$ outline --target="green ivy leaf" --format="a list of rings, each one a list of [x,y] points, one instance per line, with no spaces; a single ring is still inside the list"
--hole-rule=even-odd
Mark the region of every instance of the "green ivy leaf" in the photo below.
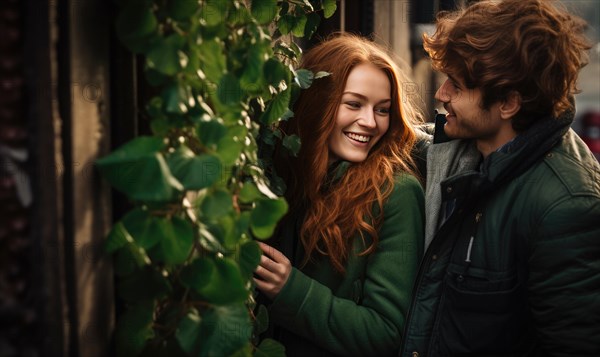
[[[226,71],[226,57],[222,50],[224,46],[219,39],[203,41],[197,48],[197,53],[200,59],[200,67],[207,79],[213,83],[218,83],[220,79]]]
[[[159,151],[163,148],[164,144],[161,138],[151,137],[138,137],[106,156],[96,161],[96,165],[105,178],[118,190],[124,193],[134,200],[149,201],[167,201],[172,199],[174,195],[183,189],[182,185],[172,176],[163,156]]]
[[[293,35],[299,37],[303,37],[305,34],[305,29],[308,19],[305,14],[300,14],[302,15],[297,16],[292,31]]]
[[[146,301],[142,301],[130,306],[118,319],[115,331],[116,352],[118,357],[128,357],[140,355],[147,341],[154,337],[154,332],[152,327],[153,317],[155,306],[151,299]]]
[[[185,41],[183,37],[177,34],[174,34],[166,38],[162,38],[154,44],[152,48],[148,53],[146,58],[149,68],[153,68],[159,72],[169,76],[173,76],[180,71],[181,67],[180,60],[179,51],[182,47]]]
[[[277,0],[253,0],[251,4],[251,12],[252,16],[256,19],[259,24],[264,25],[269,24],[275,17],[278,11]]]
[[[287,109],[285,113],[282,115],[280,120],[283,121],[285,121],[293,117],[294,115],[294,114],[291,110]],[[290,100],[290,104],[291,106],[291,102]]]
[[[239,198],[240,202],[245,203],[250,203],[260,198],[262,198],[262,194],[261,193],[253,182],[246,182],[243,186],[239,193]]]
[[[238,302],[243,302],[248,298],[249,292],[245,287],[245,282],[241,274],[240,270],[235,262],[226,257],[221,259],[215,259],[215,273],[211,278],[210,282],[201,290],[201,295],[205,297],[208,302],[219,305],[226,305]]]
[[[149,153],[154,153],[159,151],[164,148],[164,143],[162,139],[154,137],[140,136],[125,144],[112,153],[119,157],[138,157],[143,156]],[[107,161],[105,160],[101,159],[97,161]]]
[[[280,41],[275,45],[273,49],[276,54],[280,54],[291,59],[296,59],[297,55],[295,51],[290,47],[290,45],[284,42]]]
[[[235,229],[240,237],[247,235],[248,230],[250,226],[250,212],[248,211],[243,211],[238,217],[235,223]]]
[[[228,129],[227,134],[220,140],[217,146],[217,154],[221,160],[224,166],[232,165],[236,162],[240,155],[243,149],[244,145],[244,141],[247,134],[247,129],[242,126],[233,126]]]
[[[291,92],[290,107],[292,107],[299,97],[300,94],[302,90],[298,85],[291,85]]]
[[[262,115],[260,119],[261,122],[267,125],[271,125],[277,121],[289,110],[288,107],[290,103],[291,93],[289,86],[286,90],[276,95],[271,101],[268,105],[265,111]]]
[[[159,242],[161,238],[160,232],[157,229],[157,219],[149,214],[149,212],[140,208],[136,208],[125,215],[122,220],[124,226],[138,246],[145,249],[151,248]]]
[[[238,221],[235,213],[232,211],[227,215],[222,217],[218,220],[218,224],[224,232],[223,237],[223,242],[226,248],[230,250],[234,250],[238,248],[243,232],[239,232],[237,225]]]
[[[188,95],[184,87],[183,87],[177,83],[174,83],[166,87],[165,87],[161,93],[161,97],[165,105],[165,110],[167,113],[180,114],[184,114],[188,111],[187,107],[188,99]]]
[[[229,136],[225,136],[219,143],[218,148],[218,155],[224,164],[229,166],[234,164],[237,160],[242,152],[243,146],[243,142],[238,141]]]
[[[298,86],[303,89],[305,89],[309,88],[312,84],[314,78],[314,74],[310,70],[304,69],[298,69],[296,72],[295,81]]]
[[[262,341],[257,348],[254,354],[254,357],[285,357],[286,355],[284,346],[278,342],[272,339],[267,338]]]
[[[150,8],[141,8],[134,3],[130,3],[117,14],[116,27],[116,31],[119,38],[129,49],[135,53],[139,53],[143,52],[151,36],[155,34],[158,27],[158,22],[154,14]]]
[[[296,44],[297,43],[291,42],[289,46],[296,56],[297,59],[300,59],[303,52],[302,53],[302,49]]]
[[[229,356],[247,344],[252,333],[252,327],[247,308],[243,303],[238,303],[226,306],[218,306],[203,313],[203,318],[200,335],[203,336],[203,343],[198,355],[201,356]]]
[[[256,321],[255,332],[258,336],[264,332],[268,329],[269,323],[269,316],[267,308],[263,305],[262,304],[258,306],[258,309],[256,313]]]
[[[240,80],[241,88],[251,94],[257,94],[261,93],[262,89],[261,83],[263,71],[263,67],[267,53],[266,49],[259,45],[255,45],[250,49],[246,63],[244,67],[244,71]]]
[[[326,18],[330,18],[335,12],[337,8],[336,0],[323,0],[323,5],[324,17]]]
[[[139,247],[135,243],[128,242],[120,249],[116,251],[115,255],[114,266],[115,274],[118,276],[124,276],[132,274],[137,269],[145,267],[151,263],[144,249]]]
[[[282,35],[286,35],[291,32],[294,28],[297,22],[296,17],[290,14],[286,14],[282,16],[281,16],[277,23],[277,26]]]
[[[218,39],[226,39],[229,35],[229,24],[223,22],[213,26],[200,27],[199,35],[203,40]]]
[[[287,135],[283,140],[283,146],[287,148],[292,154],[293,156],[297,156],[298,153],[300,149],[301,144],[300,139],[297,135]]]
[[[183,285],[193,289],[206,299],[206,301],[212,304],[225,305],[237,302],[242,302],[248,297],[249,293],[245,287],[245,283],[239,268],[232,259],[226,258],[201,257],[196,259],[182,271],[181,276]]]
[[[197,127],[196,132],[198,137],[203,144],[204,145],[216,151],[218,142],[224,137],[227,132],[227,128],[223,123],[222,119],[218,118],[211,118],[208,120],[203,120],[197,123]]]
[[[201,204],[201,209],[203,216],[210,220],[214,220],[229,213],[233,208],[232,198],[231,194],[227,191],[222,189],[218,189],[213,192],[205,197]]]
[[[230,357],[252,357],[253,355],[254,346],[250,343],[248,343],[240,349],[234,352]]]
[[[233,11],[230,11],[228,21],[231,25],[236,26],[242,26],[247,24],[251,22],[252,20],[250,14],[250,13],[246,7],[242,6],[238,7],[236,7],[231,10]]]
[[[261,172],[256,174],[252,175],[252,177],[257,186],[257,187],[261,192],[263,195],[270,199],[276,199],[277,195],[272,192],[268,181],[263,172]],[[283,195],[278,195],[281,196]]]
[[[150,125],[153,134],[157,136],[166,136],[168,132],[171,127],[167,118],[156,118],[151,120]]]
[[[251,230],[256,237],[260,239],[268,239],[273,233],[278,221],[284,216],[288,208],[286,201],[282,198],[276,199],[267,199],[261,200],[256,203],[256,207],[252,210],[251,217]]]
[[[105,242],[104,248],[106,252],[110,254],[121,248],[127,244],[133,242],[133,238],[131,236],[124,227],[121,222],[117,222],[112,228]]]
[[[290,73],[280,61],[274,58],[271,58],[266,61],[263,68],[263,72],[266,83],[274,87],[278,87],[281,82],[285,81],[286,83],[290,81]]]
[[[211,277],[214,273],[215,265],[213,261],[207,258],[202,258],[202,257],[193,260],[189,265],[182,269],[180,276],[182,284],[187,287],[200,291],[210,282]]]
[[[173,174],[176,175],[177,171],[181,170],[181,166],[183,166],[189,161],[195,157],[194,152],[185,145],[180,145],[175,151],[168,156],[166,158],[170,169]]]
[[[218,86],[217,91],[217,97],[222,104],[230,106],[238,105],[242,98],[243,94],[240,84],[239,80],[231,73],[226,73],[221,79]]]
[[[175,216],[170,219],[159,219],[157,223],[157,228],[161,238],[158,244],[151,251],[155,260],[159,261],[163,261],[169,264],[181,264],[187,259],[193,246],[194,236],[193,228],[190,222],[182,218]]]
[[[151,99],[150,100],[146,106],[146,112],[153,118],[164,118],[165,114],[163,112],[163,101],[161,97],[157,96],[156,96]]]
[[[310,39],[314,33],[315,33],[320,22],[321,18],[317,13],[309,13],[307,17],[307,21],[304,29],[304,33],[303,35],[306,39]]]
[[[215,26],[221,24],[227,17],[227,13],[230,1],[218,0],[206,0],[204,5],[201,11],[200,16],[206,24],[208,26]]]
[[[262,252],[258,244],[254,241],[249,241],[240,246],[239,251],[239,263],[241,274],[244,279],[250,279],[252,276],[259,263]]]
[[[176,338],[181,348],[190,356],[195,356],[203,340],[200,334],[202,320],[196,309],[191,309],[181,320],[175,332]]]
[[[173,20],[179,21],[188,20],[197,11],[199,7],[198,0],[170,0],[167,5],[167,13]]]
[[[176,152],[169,156],[168,161],[169,166],[173,174],[181,183],[185,190],[199,190],[211,186],[220,179],[223,173],[221,163],[218,157],[208,154],[203,154],[196,156],[187,148],[181,146]]]
[[[117,289],[119,296],[128,302],[137,302],[162,298],[171,292],[171,287],[167,279],[158,271],[153,267],[148,267],[137,271],[130,275],[123,278],[118,282]]]
[[[314,79],[317,79],[326,77],[331,75],[331,73],[324,71],[319,71],[314,75]]]
[[[150,67],[147,65],[145,69],[145,77],[149,85],[157,87],[163,86],[167,81],[168,77],[164,74],[155,69]],[[149,45],[148,47],[149,49],[153,48],[153,46]]]

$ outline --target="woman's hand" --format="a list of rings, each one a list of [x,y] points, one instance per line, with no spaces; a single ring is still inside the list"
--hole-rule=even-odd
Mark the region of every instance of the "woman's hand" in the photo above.
[[[274,299],[282,289],[289,277],[292,268],[289,259],[282,253],[276,249],[264,243],[258,242],[263,254],[259,265],[255,271],[257,278],[254,278],[257,288],[269,298]]]

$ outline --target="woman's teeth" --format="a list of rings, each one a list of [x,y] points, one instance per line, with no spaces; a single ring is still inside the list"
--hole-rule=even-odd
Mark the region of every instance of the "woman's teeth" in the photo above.
[[[354,140],[365,143],[369,142],[371,138],[370,136],[366,136],[360,135],[353,133],[345,133],[345,135]]]

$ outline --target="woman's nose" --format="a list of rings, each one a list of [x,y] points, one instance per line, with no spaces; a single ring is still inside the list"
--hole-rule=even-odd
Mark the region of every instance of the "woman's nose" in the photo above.
[[[361,110],[358,122],[359,126],[360,125],[367,128],[375,128],[376,126],[376,122],[374,113],[373,108],[365,107]]]

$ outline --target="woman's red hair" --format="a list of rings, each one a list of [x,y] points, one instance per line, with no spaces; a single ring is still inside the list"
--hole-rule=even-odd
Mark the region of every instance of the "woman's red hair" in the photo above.
[[[414,123],[421,118],[416,109],[402,91],[402,85],[408,84],[388,53],[378,45],[362,37],[346,34],[339,34],[319,44],[304,54],[300,67],[314,72],[325,71],[332,75],[315,80],[310,88],[302,91],[294,106],[294,117],[280,126],[288,134],[297,134],[301,140],[301,148],[297,158],[289,157],[279,162],[278,169],[289,185],[285,196],[290,203],[292,213],[301,206],[307,208],[299,236],[306,251],[305,263],[315,251],[328,257],[336,271],[345,272],[344,265],[351,251],[353,238],[359,233],[367,248],[360,254],[368,254],[374,250],[378,242],[378,229],[383,217],[383,204],[393,189],[395,173],[402,172],[414,173],[411,154],[415,141]],[[368,62],[384,71],[390,80],[392,104],[390,110],[390,122],[389,129],[378,143],[371,150],[365,161],[351,164],[347,171],[339,180],[332,182],[328,174],[329,151],[328,140],[333,130],[346,81],[353,67]]]

